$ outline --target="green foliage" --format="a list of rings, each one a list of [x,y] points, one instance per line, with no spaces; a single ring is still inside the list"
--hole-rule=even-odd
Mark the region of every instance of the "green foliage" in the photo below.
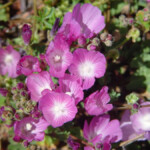
[[[6,13],[6,9],[0,9],[0,21],[8,21],[8,14]],[[2,6],[4,6],[0,4],[0,8]]]
[[[142,10],[144,11],[141,10],[137,12],[136,16],[136,20],[137,24],[139,24],[143,27],[145,32],[149,31],[150,29],[150,11],[148,10],[146,11]]]
[[[47,6],[45,7],[41,10],[38,11],[38,16],[36,16],[36,18],[34,19],[36,19],[38,24],[38,28],[41,30],[46,30],[47,29],[51,30],[53,25],[55,21],[55,17],[56,19],[55,15],[55,11],[56,11],[54,7],[49,7]]]
[[[126,4],[127,3],[121,2],[118,0],[116,1],[112,1],[112,6],[111,11],[110,11],[112,16],[116,15],[120,13],[121,13],[121,12],[123,8]]]
[[[9,140],[10,144],[8,146],[8,150],[26,150],[26,149],[21,143],[17,143],[12,140],[14,139],[11,139]]]
[[[0,94],[0,107],[5,105],[6,98],[4,97]]]
[[[132,68],[136,69],[134,73],[131,77],[130,79],[130,83],[127,86],[128,89],[131,90],[135,89],[135,90],[144,88],[146,90],[150,92],[150,68],[149,70],[150,66],[150,43],[147,41],[142,44],[141,48],[139,47],[135,56],[132,60],[130,65],[131,65]]]
[[[109,94],[111,99],[111,102],[116,101],[121,95],[121,94],[117,92],[116,92],[113,88]]]

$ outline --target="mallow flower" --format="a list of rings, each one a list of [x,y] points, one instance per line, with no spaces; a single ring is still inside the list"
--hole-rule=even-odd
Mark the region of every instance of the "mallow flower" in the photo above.
[[[43,71],[37,74],[32,74],[27,77],[26,82],[27,87],[31,95],[31,99],[34,101],[37,101],[38,103],[39,100],[45,92],[43,92],[49,90],[51,91],[54,87],[54,85],[51,79],[49,72],[45,71]]]
[[[150,102],[142,102],[140,105],[142,106],[138,111],[133,114],[128,110],[125,111],[122,117],[121,122],[121,127],[123,134],[123,140],[128,140],[133,139],[138,136],[142,135],[144,135],[137,139],[139,141],[146,140],[150,140],[150,107],[143,107],[146,105],[150,105]]]
[[[143,132],[145,133],[144,137],[145,135],[145,138],[149,140],[150,138],[150,107],[143,107],[146,105],[150,105],[150,102],[145,102],[140,105],[142,106],[144,106],[140,108],[137,113],[134,113],[133,116],[132,114],[130,118],[132,123],[133,129],[137,132]]]
[[[93,93],[88,97],[85,99],[84,106],[89,115],[100,115],[112,109],[113,108],[112,104],[106,104],[110,101],[110,97],[108,93],[108,88],[109,87],[105,86],[99,91],[97,91]]]
[[[62,92],[68,94],[66,95],[70,95],[75,101],[76,106],[82,99],[83,101],[83,97],[84,95],[83,90],[81,86],[77,80],[71,79],[66,78],[66,76],[65,74],[65,78],[59,78],[59,87],[57,89],[58,92]]]
[[[94,117],[90,123],[90,125],[88,125],[87,121],[85,121],[83,130],[83,134],[85,139],[92,143],[96,146],[101,145],[101,144],[106,146],[109,147],[110,143],[112,143],[120,141],[122,138],[122,132],[120,128],[120,124],[118,120],[111,120],[110,122],[110,118],[109,115],[102,115],[104,116]]]
[[[73,54],[73,59],[72,63],[69,68],[70,73],[77,76],[78,78],[82,79],[83,83],[82,87],[84,88],[82,89],[88,89],[94,85],[95,79],[95,78],[99,78],[103,76],[106,70],[106,60],[105,56],[101,53],[97,51],[89,51],[85,49],[81,48],[79,48],[75,50]]]
[[[70,12],[66,13],[66,14],[64,17],[63,23],[62,26],[58,32],[62,32],[62,30],[65,34],[69,29],[69,33],[71,33],[68,39],[71,38],[75,38],[72,40],[75,40],[77,38],[82,37],[86,38],[90,38],[96,34],[97,34],[102,30],[103,30],[105,26],[104,17],[101,12],[98,8],[90,4],[83,4],[81,7],[80,4],[77,4],[74,8],[72,13]]]
[[[131,114],[130,110],[126,110],[123,114],[123,115],[121,119],[121,125],[120,125],[123,135],[122,141],[123,139],[123,141],[130,140],[140,135],[140,134],[144,134],[144,131],[137,131],[134,129],[130,118]],[[147,139],[144,137],[141,138],[139,138],[138,141],[145,140]]]
[[[2,75],[6,75],[8,72],[8,76],[14,78],[15,78],[19,75],[16,72],[17,65],[19,61],[21,56],[20,57],[20,53],[13,49],[13,47],[9,45],[10,46],[7,46],[5,50],[2,48],[0,48],[0,74]]]
[[[14,141],[18,142],[22,139],[28,141],[26,142],[30,142],[34,140],[38,141],[42,141],[44,138],[45,134],[44,130],[46,130],[46,129],[49,125],[47,121],[42,117],[38,119],[35,119],[29,116],[30,117],[26,117],[19,121],[16,121],[14,125],[14,131],[15,135],[13,139],[14,139]]]
[[[63,77],[65,72],[68,68],[72,62],[72,54],[73,53],[69,52],[69,45],[60,37],[56,36],[54,40],[54,41],[51,42],[46,52],[46,60],[48,64],[50,67],[50,74],[55,77]]]
[[[74,99],[72,98],[68,95],[64,93],[51,92],[47,92],[44,96],[43,95],[39,102],[39,109],[43,114],[44,117],[51,126],[55,128],[58,127],[62,126],[65,123],[73,120],[74,119],[77,112],[77,107],[76,107]]]
[[[20,60],[17,66],[17,74],[19,75],[23,74],[27,76],[33,73],[34,72],[40,72],[41,71],[40,66],[40,64],[38,58],[35,57],[30,55],[25,55],[27,56],[23,56]]]

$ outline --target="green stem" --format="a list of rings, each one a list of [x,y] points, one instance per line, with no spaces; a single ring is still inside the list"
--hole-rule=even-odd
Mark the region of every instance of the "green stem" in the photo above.
[[[135,141],[141,138],[143,138],[145,133],[143,133],[129,140],[122,142],[121,142],[119,146],[122,147],[126,146]]]
[[[115,47],[116,48],[118,48],[122,46],[130,40],[129,38],[125,38],[122,42]]]

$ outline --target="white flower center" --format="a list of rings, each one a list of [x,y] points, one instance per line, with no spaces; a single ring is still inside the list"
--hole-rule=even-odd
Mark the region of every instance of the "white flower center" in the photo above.
[[[31,130],[32,126],[30,123],[27,123],[26,125],[26,129],[29,130]]]
[[[141,118],[140,121],[143,129],[146,130],[150,128],[150,114],[147,114]]]
[[[5,60],[4,60],[6,64],[11,64],[13,60],[13,59],[12,55],[8,55],[10,54],[6,55]]]
[[[39,91],[40,93],[46,89],[52,90],[50,86],[51,85],[46,84],[44,85],[39,86]]]
[[[56,55],[54,58],[54,62],[57,62],[55,63],[60,62],[61,58],[59,55]]]
[[[64,94],[68,94],[66,95],[72,96],[72,92],[67,92]]]
[[[94,64],[91,63],[93,62],[83,62],[85,63],[81,63],[79,66],[79,72],[82,77],[93,77],[94,75]]]
[[[65,105],[67,105],[65,103],[61,103],[55,102],[54,106],[52,108],[53,113],[54,113],[56,118],[61,117],[59,116],[64,116],[68,114],[67,110]]]

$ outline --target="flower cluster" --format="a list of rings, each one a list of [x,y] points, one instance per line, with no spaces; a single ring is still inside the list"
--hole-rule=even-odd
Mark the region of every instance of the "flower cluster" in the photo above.
[[[72,11],[65,14],[63,22],[60,28],[58,30],[58,25],[59,19],[57,19],[52,32],[53,39],[50,43],[45,53],[40,55],[40,58],[36,56],[28,55],[21,56],[19,52],[13,49],[12,46],[8,46],[4,49],[0,48],[0,75],[8,75],[8,77],[13,78],[21,77],[25,80],[18,84],[10,90],[10,88],[0,88],[0,94],[7,97],[8,95],[12,97],[14,104],[11,106],[1,107],[0,112],[1,121],[5,121],[8,126],[13,126],[15,135],[13,139],[17,142],[24,141],[25,146],[33,140],[40,141],[44,139],[45,131],[50,125],[54,128],[60,127],[76,118],[77,114],[81,108],[80,103],[84,104],[84,110],[87,116],[89,115],[94,116],[89,124],[87,120],[84,121],[83,134],[89,145],[84,146],[84,150],[92,150],[96,149],[107,150],[111,149],[111,144],[124,140],[132,139],[138,135],[142,135],[140,140],[150,139],[150,117],[149,119],[150,109],[144,106],[150,104],[144,103],[140,104],[141,108],[137,109],[136,113],[132,114],[128,111],[126,111],[122,118],[121,123],[116,119],[110,119],[108,112],[113,109],[113,105],[108,103],[111,101],[108,92],[108,87],[104,86],[90,94],[86,96],[85,92],[93,87],[97,78],[103,77],[106,71],[107,62],[103,53],[97,48],[100,42],[97,35],[104,29],[105,25],[104,17],[98,8],[89,4],[77,4]],[[22,30],[23,34],[22,35],[25,45],[29,45],[32,34],[30,27],[28,25],[24,25]],[[107,47],[112,45],[112,35],[104,33],[100,37]],[[79,149],[80,144],[69,137],[68,140],[68,145],[74,149]],[[53,81],[57,78],[57,82]],[[89,44],[88,39],[91,43]],[[57,28],[58,32],[56,33]]]

